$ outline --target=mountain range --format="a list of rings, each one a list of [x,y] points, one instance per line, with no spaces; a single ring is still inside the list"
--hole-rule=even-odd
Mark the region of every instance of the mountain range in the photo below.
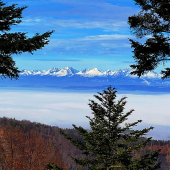
[[[130,71],[131,73],[132,69],[128,68],[121,70],[121,69],[114,71],[110,70],[110,69],[106,71],[99,71],[98,68],[95,68],[91,69],[91,70],[86,68],[86,69],[80,71],[75,69],[71,67],[67,67],[63,69],[59,68],[52,67],[54,68],[47,70],[21,70],[23,71],[19,74],[23,76],[34,75],[39,75],[43,76],[47,75],[59,77],[68,76],[75,76],[92,77],[98,76],[102,77],[113,76],[111,77],[119,76],[123,76],[136,77],[138,76],[130,75]],[[153,72],[148,72],[148,73],[142,76],[142,77],[153,78],[160,78],[161,76],[161,74],[156,74],[158,73],[151,71]]]
[[[163,75],[155,73],[154,71],[148,72],[139,78],[135,75],[131,75],[130,73],[133,69],[128,68],[116,70],[112,71],[113,70],[101,71],[97,68],[80,70],[77,70],[71,67],[67,67],[62,69],[53,67],[52,69],[46,70],[22,70],[19,76],[19,80],[15,80],[5,79],[0,82],[0,87],[34,87],[60,88],[73,89],[94,89],[99,88],[101,89],[106,86],[110,85],[114,86],[119,89],[128,90],[142,90],[140,89],[147,90],[161,90],[170,92],[170,79],[162,80],[161,77]]]

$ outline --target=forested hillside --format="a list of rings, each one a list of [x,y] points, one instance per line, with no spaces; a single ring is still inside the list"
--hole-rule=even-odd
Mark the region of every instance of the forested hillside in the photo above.
[[[82,151],[79,150],[61,135],[57,130],[59,130],[59,127],[50,126],[38,123],[25,120],[21,121],[4,117],[0,119],[0,148],[1,152],[0,159],[0,169],[11,170],[11,169],[18,170],[24,170],[33,169],[40,170],[45,169],[46,165],[50,162],[52,162],[65,170],[68,168],[74,170],[81,166],[75,164],[73,160],[69,157],[70,155],[77,158],[82,158]],[[153,150],[161,149],[161,154],[158,159],[162,162],[161,170],[166,170],[170,168],[170,141],[158,140],[153,140],[147,144],[147,147],[141,150],[137,153],[134,152],[134,157],[139,157],[144,154],[148,153]],[[75,129],[62,129],[72,137],[79,139],[80,141],[84,141]]]

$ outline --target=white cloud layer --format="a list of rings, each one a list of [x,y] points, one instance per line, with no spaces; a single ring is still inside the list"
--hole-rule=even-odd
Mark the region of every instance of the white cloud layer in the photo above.
[[[72,124],[86,128],[90,128],[89,121],[85,116],[90,116],[90,118],[94,118],[88,105],[90,99],[95,100],[93,96],[96,93],[78,93],[52,92],[30,91],[0,91],[0,116],[3,117],[3,116],[15,118],[21,120],[25,119],[29,120],[56,126],[61,127],[73,128]],[[155,137],[158,136],[157,132],[161,132],[163,135],[159,134],[160,138],[163,137],[167,139],[170,134],[168,133],[166,134],[164,133],[165,129],[164,127],[168,127],[169,125],[170,114],[169,113],[170,108],[168,108],[169,104],[169,100],[170,95],[144,95],[122,94],[117,94],[117,100],[124,96],[128,97],[127,99],[127,103],[125,107],[125,113],[132,109],[135,110],[128,119],[129,122],[134,122],[140,119],[143,120],[139,128],[145,125],[149,126],[156,126],[155,130],[149,133]]]

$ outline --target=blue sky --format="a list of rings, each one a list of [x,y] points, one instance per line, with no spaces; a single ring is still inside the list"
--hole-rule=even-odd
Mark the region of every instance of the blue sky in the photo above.
[[[91,69],[95,67],[102,71],[109,69],[114,70],[127,68],[130,65],[134,63],[132,50],[128,37],[137,40],[130,32],[130,28],[127,22],[129,16],[136,14],[140,11],[140,7],[136,5],[133,0],[121,0],[117,1],[113,0],[50,0],[31,0],[25,1],[15,0],[17,1],[8,0],[6,6],[17,4],[16,7],[29,6],[22,12],[22,23],[18,24],[18,26],[13,25],[8,33],[17,32],[28,32],[26,35],[30,38],[34,36],[37,32],[41,34],[47,31],[56,30],[49,39],[51,41],[42,50],[38,50],[32,55],[28,53],[23,53],[20,55],[12,55],[15,61],[20,70],[25,69],[36,69],[40,70],[43,69],[47,70],[53,67],[62,68],[69,66],[79,70],[86,68]],[[145,42],[146,38],[144,38],[139,42]],[[155,71],[159,72],[162,66]]]

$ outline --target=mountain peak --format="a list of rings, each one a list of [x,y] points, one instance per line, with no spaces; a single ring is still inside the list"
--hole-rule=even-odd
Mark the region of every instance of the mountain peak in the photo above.
[[[98,71],[98,68],[94,68],[91,70],[95,70]]]
[[[69,70],[70,69],[74,69],[72,67],[68,66],[63,69]]]
[[[133,70],[130,68],[121,69],[113,71],[109,69],[106,71],[99,71],[98,68],[88,69],[87,68],[81,71],[79,71],[69,66],[68,66],[63,69],[54,67],[48,70],[40,70],[42,71],[34,70],[21,70],[23,71],[19,74],[22,75],[28,76],[31,75],[42,75],[40,76],[48,75],[60,77],[61,76],[75,76],[77,75],[86,77],[105,76],[103,77],[110,76],[115,77],[119,76],[128,77],[126,76],[133,77],[138,77],[134,75],[132,75],[129,73]],[[160,78],[161,76],[161,75],[154,72],[148,72],[142,76],[140,77],[147,78]]]

